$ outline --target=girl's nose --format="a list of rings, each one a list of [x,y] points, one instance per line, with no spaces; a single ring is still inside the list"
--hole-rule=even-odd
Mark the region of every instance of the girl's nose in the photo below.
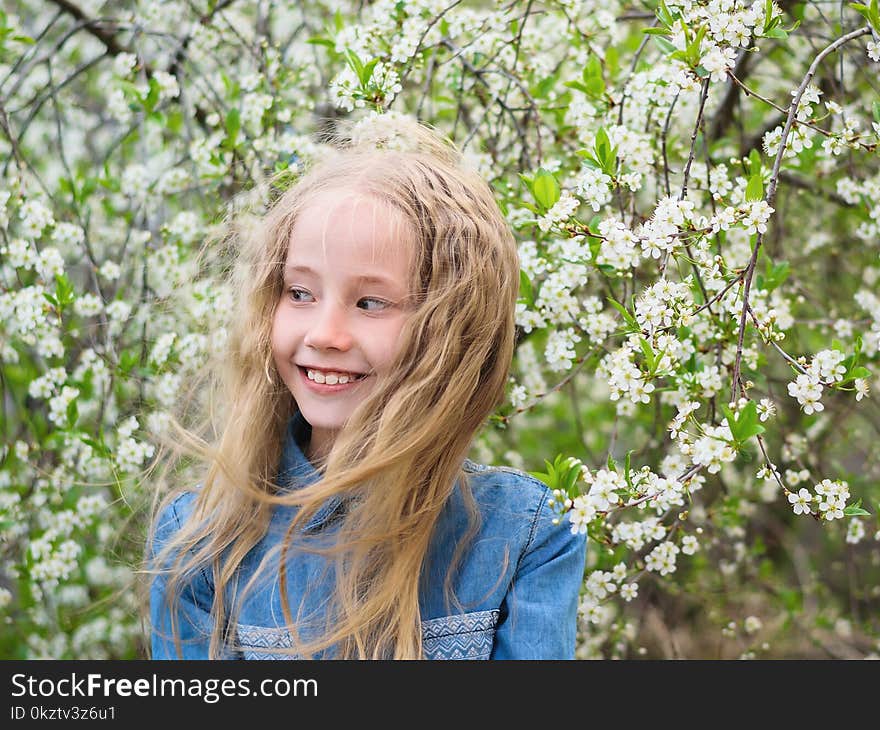
[[[334,302],[326,302],[320,307],[305,336],[304,345],[318,349],[331,349],[346,350],[351,347],[352,339],[343,307]]]

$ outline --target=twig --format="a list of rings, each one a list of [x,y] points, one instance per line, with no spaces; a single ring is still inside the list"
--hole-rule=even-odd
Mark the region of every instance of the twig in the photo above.
[[[838,48],[852,40],[871,33],[871,26],[864,26],[841,37],[822,50],[814,59],[789,106],[786,122],[781,136],[768,187],[764,199],[767,204],[772,206],[775,198],[780,169],[788,137],[792,128],[800,101],[822,60]],[[763,238],[763,234],[759,230],[745,276],[745,284],[743,296],[743,307],[740,318],[732,385],[731,401],[737,401],[737,387],[741,387],[740,373],[745,327],[749,301],[750,288]]]

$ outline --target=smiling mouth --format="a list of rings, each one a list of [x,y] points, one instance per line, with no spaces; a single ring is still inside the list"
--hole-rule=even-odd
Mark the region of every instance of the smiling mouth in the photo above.
[[[327,385],[342,385],[360,381],[367,377],[367,374],[341,371],[329,371],[319,370],[298,366],[307,379],[318,384]]]

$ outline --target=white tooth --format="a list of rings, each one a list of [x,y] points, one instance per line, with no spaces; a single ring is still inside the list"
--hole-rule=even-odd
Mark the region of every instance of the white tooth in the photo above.
[[[309,379],[314,380],[315,376],[314,371],[310,370],[307,370],[307,375]]]
[[[315,381],[322,384],[325,383],[325,376],[320,372],[315,371],[315,378],[314,376]]]
[[[329,385],[337,384],[339,379],[336,375],[331,373],[325,376],[325,380],[326,384],[331,384]]]
[[[345,384],[349,382],[349,377],[344,375],[341,375],[338,380],[339,384]]]

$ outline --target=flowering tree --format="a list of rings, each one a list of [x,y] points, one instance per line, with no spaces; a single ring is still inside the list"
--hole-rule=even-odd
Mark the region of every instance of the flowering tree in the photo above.
[[[879,466],[872,445],[880,433],[880,414],[870,395],[880,348],[878,261],[880,105],[876,89],[880,18],[876,0],[869,5],[729,0],[544,0],[375,0],[103,2],[99,0],[6,0],[0,15],[0,366],[3,443],[0,451],[1,655],[7,657],[135,657],[144,651],[132,578],[155,485],[138,479],[189,374],[223,346],[230,294],[215,274],[227,252],[197,256],[201,242],[217,239],[224,215],[265,201],[270,174],[290,172],[324,153],[320,134],[340,115],[361,118],[359,133],[394,146],[399,113],[422,118],[449,134],[492,184],[518,240],[522,265],[518,347],[507,402],[482,432],[473,458],[530,470],[553,488],[560,519],[591,536],[579,615],[578,657],[876,657],[880,648]]]

